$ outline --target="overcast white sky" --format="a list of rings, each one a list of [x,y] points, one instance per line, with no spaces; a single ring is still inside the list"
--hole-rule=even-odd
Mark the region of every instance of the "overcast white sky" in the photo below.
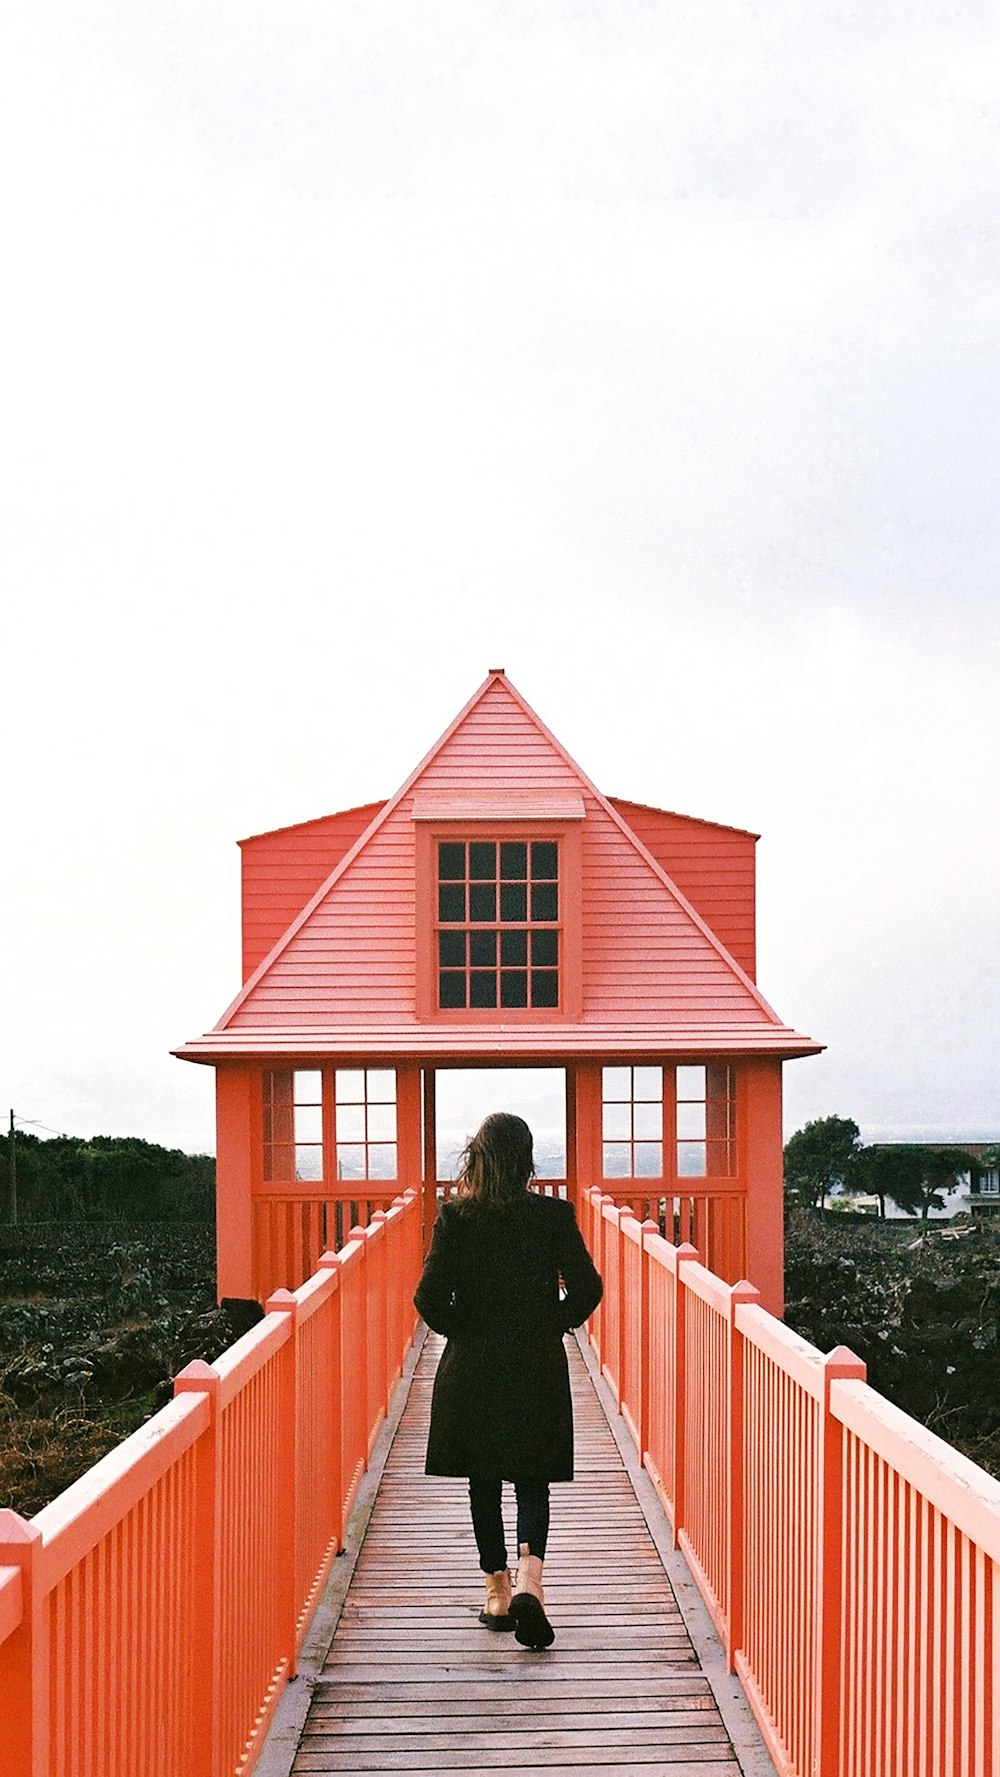
[[[238,837],[391,793],[493,664],[501,664],[603,790],[758,830],[760,985],[785,1018],[830,1047],[787,1070],[788,1127],[836,1111],[875,1133],[1000,1134],[998,399],[1000,392],[1000,23],[995,4],[886,0],[870,8],[603,0],[78,4],[13,0],[0,22],[0,349],[3,825],[0,1104],[58,1130],[136,1134],[190,1148],[213,1145],[212,1072],[170,1059],[169,1048],[214,1023],[239,984]]]

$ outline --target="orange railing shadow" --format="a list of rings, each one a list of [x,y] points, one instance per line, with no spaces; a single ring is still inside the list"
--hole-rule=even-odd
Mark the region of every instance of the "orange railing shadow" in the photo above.
[[[409,1191],[350,1237],[299,1289],[272,1294],[263,1320],[212,1364],[191,1363],[176,1380],[174,1400],[28,1522],[9,1510],[0,1512],[0,1765],[4,1777],[171,1777],[214,1777],[251,1768],[317,1605],[416,1325],[412,1297],[421,1265],[420,1196]]]

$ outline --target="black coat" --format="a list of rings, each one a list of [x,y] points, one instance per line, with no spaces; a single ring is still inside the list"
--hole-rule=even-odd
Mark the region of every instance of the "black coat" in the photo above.
[[[465,1476],[476,1473],[511,1479],[571,1480],[573,1475],[572,1405],[563,1335],[588,1317],[601,1299],[603,1285],[585,1246],[570,1202],[526,1192],[523,1200],[507,1210],[448,1202],[442,1205],[414,1302],[427,1325],[447,1338],[434,1383],[426,1466],[427,1474]],[[560,1298],[560,1277],[567,1293]]]

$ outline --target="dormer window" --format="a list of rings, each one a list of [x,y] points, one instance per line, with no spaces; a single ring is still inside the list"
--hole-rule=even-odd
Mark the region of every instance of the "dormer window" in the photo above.
[[[437,845],[437,907],[436,938],[439,1009],[556,1009],[560,999],[560,912],[559,845],[556,840],[477,839],[468,841],[440,840]]]
[[[494,791],[486,792],[421,792],[413,801],[417,862],[417,1015],[472,1023],[575,1020],[581,1016],[581,847],[584,806],[580,793]]]

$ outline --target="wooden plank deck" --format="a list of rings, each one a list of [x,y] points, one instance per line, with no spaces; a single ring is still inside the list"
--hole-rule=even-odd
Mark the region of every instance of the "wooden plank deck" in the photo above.
[[[441,1340],[430,1337],[421,1354],[328,1657],[317,1680],[292,1774],[477,1771],[503,1768],[508,1777],[538,1777],[539,1771],[609,1772],[628,1777],[661,1769],[666,1777],[740,1777],[741,1768],[580,1353],[569,1340],[576,1420],[576,1482],[553,1490],[552,1528],[545,1571],[547,1609],[556,1631],[556,1645],[543,1653],[521,1649],[512,1635],[491,1633],[478,1623],[482,1589],[463,1482],[426,1478],[423,1466],[430,1393]],[[508,1548],[515,1550],[510,1498]]]

